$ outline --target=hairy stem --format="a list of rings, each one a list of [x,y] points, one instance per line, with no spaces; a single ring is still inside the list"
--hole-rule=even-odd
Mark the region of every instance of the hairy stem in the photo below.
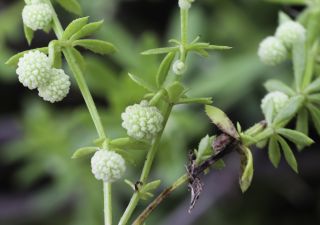
[[[148,152],[139,181],[145,184],[148,178],[154,158],[159,147],[160,142],[163,132],[164,129],[166,125],[170,114],[172,110],[172,105],[167,105],[165,110],[164,120],[162,129],[154,140],[150,149]],[[127,223],[131,217],[133,212],[137,205],[139,201],[139,196],[138,192],[135,192],[131,198],[129,203],[127,207],[118,224],[119,225],[123,225],[127,224]]]
[[[83,75],[82,71],[77,64],[76,59],[72,52],[69,48],[63,48],[63,52],[69,66],[74,76],[87,107],[99,136],[99,138],[107,138],[98,112],[89,89]],[[104,201],[105,199],[104,205],[105,209],[104,210],[105,225],[112,225],[112,211],[111,184],[103,184]],[[64,30],[61,24],[53,6],[52,5],[50,0],[47,0],[47,3],[51,6],[53,13],[53,29],[58,39],[61,39],[63,34]]]

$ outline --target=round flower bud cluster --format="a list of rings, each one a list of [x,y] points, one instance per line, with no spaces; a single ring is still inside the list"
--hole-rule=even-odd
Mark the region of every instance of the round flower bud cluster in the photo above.
[[[172,67],[173,71],[176,75],[181,75],[185,73],[187,68],[185,64],[185,63],[180,60],[176,60],[173,65]]]
[[[99,149],[99,150],[95,152],[94,156],[91,159],[91,163],[92,173],[94,174],[95,178],[99,180],[103,180],[105,182],[111,183],[116,181],[120,179],[123,175],[126,169],[125,161],[122,156],[117,153],[116,152],[103,149]]]
[[[37,50],[34,51],[30,51],[26,53],[19,59],[17,71],[19,81],[26,87],[32,90],[38,88],[39,94],[45,101],[54,102],[60,101],[68,94],[69,90],[71,84],[69,80],[69,76],[66,75],[62,69],[56,69],[51,67],[50,61],[47,55]]]
[[[278,91],[274,91],[267,94],[262,100],[261,104],[261,108],[265,115],[268,110],[268,107],[273,106],[274,112],[274,113],[278,113],[287,103],[289,99],[289,97],[285,94],[282,92]]]
[[[192,6],[190,5],[195,1],[193,0],[179,0],[178,3],[179,7],[182,9],[188,9]]]
[[[139,140],[144,139],[152,139],[162,128],[163,116],[157,108],[153,106],[149,106],[147,101],[143,101],[139,104],[135,104],[126,108],[124,114],[123,112],[121,116],[123,121],[122,125],[127,131],[128,136],[132,137]]]
[[[305,39],[306,31],[305,29],[300,23],[292,21],[287,21],[279,26],[276,31],[275,36],[284,43],[287,48],[291,48],[294,44],[295,43],[300,40],[304,40]]]
[[[31,0],[29,5],[28,3],[23,9],[22,14],[22,16],[23,22],[26,26],[35,31],[38,30],[45,29],[43,28],[49,27],[48,26],[52,20],[53,16],[53,12],[49,4],[43,3],[39,0]]]
[[[270,36],[266,38],[260,43],[258,51],[258,55],[261,61],[267,65],[273,66],[278,64],[284,61],[287,57],[288,53],[296,42],[305,39],[305,33],[306,33],[305,29],[302,25],[297,22],[293,21],[286,21],[278,26],[274,36]]]
[[[69,80],[69,76],[65,74],[63,70],[61,69],[57,69],[53,68],[52,70],[51,68],[50,74],[51,76],[50,81],[47,85],[41,86],[38,88],[39,94],[39,96],[43,98],[46,101],[48,101],[52,103],[60,101],[69,93],[70,86],[71,84]]]

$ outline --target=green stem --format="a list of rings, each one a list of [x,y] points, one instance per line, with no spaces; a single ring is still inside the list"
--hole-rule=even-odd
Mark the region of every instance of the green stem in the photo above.
[[[63,51],[64,55],[77,83],[81,93],[84,99],[98,134],[100,138],[107,138],[98,112],[95,104],[91,95],[90,91],[84,78],[83,74],[81,70],[77,64],[75,57],[70,48],[64,48]],[[111,188],[111,184],[103,184],[104,200],[105,200],[104,205],[105,209],[104,210],[105,225],[112,225],[112,215]],[[53,13],[53,29],[59,41],[62,37],[64,30],[61,24],[53,6],[50,0],[46,0],[52,9]]]
[[[188,35],[187,37],[188,31],[187,32],[188,22],[188,9],[180,9],[181,29],[181,43],[180,56],[180,60],[184,62],[185,62],[186,58],[186,54],[187,54],[186,50],[188,43]]]
[[[155,155],[156,155],[163,132],[168,120],[170,114],[172,110],[172,105],[167,105],[164,111],[165,111],[164,120],[162,129],[154,140],[152,144],[151,148],[148,152],[139,181],[145,184],[148,178]],[[127,207],[118,224],[119,225],[123,225],[127,224],[127,223],[131,217],[133,212],[135,209],[139,201],[139,196],[138,192],[135,192],[131,198],[129,203]]]

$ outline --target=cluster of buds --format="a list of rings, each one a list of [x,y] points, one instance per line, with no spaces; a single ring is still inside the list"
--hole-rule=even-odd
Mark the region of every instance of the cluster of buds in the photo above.
[[[38,30],[42,30],[48,27],[50,24],[52,20],[53,16],[53,11],[49,5],[41,0],[28,0],[30,1],[26,1],[27,5],[23,8],[22,15],[23,22],[26,26],[35,31]]]
[[[107,183],[111,183],[116,181],[120,179],[123,175],[126,169],[125,161],[122,156],[117,153],[116,152],[104,149],[98,149],[100,150],[96,151],[94,155],[91,159],[91,166],[92,172],[97,180],[101,180]]]
[[[47,55],[37,50],[33,51],[30,51],[24,55],[19,59],[17,71],[19,81],[26,87],[32,90],[38,88],[39,94],[44,100],[53,103],[61,100],[69,93],[70,85],[69,76],[66,75],[62,69],[56,69],[51,67],[50,61]]]
[[[275,91],[267,94],[262,100],[261,104],[261,108],[264,114],[266,115],[268,110],[268,107],[273,107],[273,113],[276,114],[282,109],[284,108],[287,103],[289,99],[289,97],[284,93],[279,91]]]
[[[124,114],[123,112],[121,116],[123,121],[122,125],[127,131],[128,136],[132,137],[132,138],[140,140],[145,139],[152,139],[162,128],[163,117],[161,113],[156,106],[149,106],[148,101],[143,101],[139,104],[135,104],[126,108]]]
[[[304,27],[299,23],[291,20],[283,23],[279,25],[276,31],[274,36],[270,36],[264,39],[260,44],[258,51],[258,55],[261,61],[267,65],[273,66],[279,64],[285,60],[286,60],[288,53],[292,48],[294,44],[305,39],[306,32]]]

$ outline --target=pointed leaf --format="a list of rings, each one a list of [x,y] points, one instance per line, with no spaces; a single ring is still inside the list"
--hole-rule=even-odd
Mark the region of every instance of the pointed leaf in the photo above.
[[[307,111],[304,107],[303,109],[299,111],[297,118],[296,125],[296,130],[301,132],[306,135],[308,135],[309,131],[308,122],[309,124],[308,113]],[[297,147],[299,151],[303,149],[303,146],[297,145]]]
[[[175,103],[179,101],[180,97],[185,93],[185,87],[179,82],[174,82],[172,85],[167,88],[167,94],[168,92],[169,99],[171,103]]]
[[[222,131],[232,137],[238,140],[239,139],[239,135],[236,130],[234,125],[224,112],[218,108],[213,106],[207,105],[206,104],[205,110],[208,116],[215,125]]]
[[[288,95],[288,96],[292,96],[296,93],[291,88],[282,82],[281,81],[272,79],[273,80],[268,80],[264,85],[265,87],[269,92],[278,91],[282,92]]]
[[[28,43],[28,45],[31,45],[32,40],[34,36],[34,31],[30,28],[25,25],[24,26],[24,33]]]
[[[81,15],[82,13],[81,5],[79,4],[77,0],[57,0],[58,3],[66,10],[77,15]]]
[[[277,139],[279,142],[284,153],[285,158],[290,167],[297,173],[298,173],[298,167],[296,159],[290,147],[287,143],[282,137],[277,135]]]
[[[155,92],[156,91],[156,87],[148,82],[137,76],[130,73],[128,73],[129,77],[137,84],[142,87],[151,92]]]
[[[311,93],[320,92],[320,78],[318,78],[315,80],[306,87],[305,92],[307,93]]]
[[[31,51],[33,51],[37,50],[46,54],[48,54],[48,47],[44,47],[42,48],[38,48],[24,51],[17,54],[13,56],[9,59],[8,58],[7,62],[4,64],[12,66],[17,66],[18,63],[20,58],[24,56],[23,55]]]
[[[174,47],[169,47],[159,48],[147,50],[141,53],[143,55],[147,55],[162,54],[166,54],[172,52],[176,52],[180,49],[179,48],[178,46]]]
[[[307,99],[311,102],[319,104],[320,102],[320,93],[316,94],[312,94],[307,96]]]
[[[307,4],[307,0],[265,0],[268,2],[277,3],[286,4],[290,5],[288,4],[297,5],[305,5]]]
[[[299,89],[303,82],[304,69],[305,67],[306,62],[305,57],[306,59],[305,48],[305,43],[303,39],[298,41],[293,45],[292,52],[292,56],[294,72],[294,76],[296,84],[298,88]]]
[[[100,40],[90,39],[80,39],[82,40],[77,40],[73,42],[73,46],[80,46],[89,50],[95,53],[101,54],[104,55],[114,53],[116,50],[115,46],[112,44],[108,42]]]
[[[81,70],[83,70],[84,71],[86,67],[86,63],[84,58],[80,52],[76,49],[74,48],[70,48],[70,50],[72,53],[75,59],[76,63],[80,66]]]
[[[280,25],[286,22],[291,21],[293,20],[289,17],[291,16],[289,16],[285,13],[281,11],[280,11],[278,15],[279,21],[278,20],[279,25]]]
[[[136,140],[128,137],[124,137],[126,138],[118,138],[111,141],[110,141],[109,145],[114,147],[119,148],[126,150],[146,150],[149,146],[149,144],[145,142]]]
[[[101,27],[104,21],[102,20],[100,21],[87,24],[84,26],[77,32],[75,34],[71,36],[70,40],[74,41],[75,40],[81,39],[81,38],[89,36],[97,32]]]
[[[67,27],[63,33],[62,38],[63,40],[67,40],[73,35],[86,25],[88,22],[88,18],[90,17],[81,17],[83,18],[79,18],[71,22]]]
[[[84,148],[80,148],[76,150],[72,156],[72,159],[75,159],[80,158],[86,156],[90,154],[92,154],[98,150],[98,148],[96,147],[82,147]]]
[[[243,193],[247,191],[247,190],[250,186],[252,181],[254,169],[253,168],[253,159],[252,154],[249,148],[243,146],[242,148],[241,159],[241,167],[242,173],[239,181],[240,185],[240,187]]]
[[[56,68],[60,68],[62,63],[62,60],[61,49],[58,41],[54,40],[49,43],[49,58],[51,66],[55,67]]]
[[[161,183],[161,180],[156,180],[151,182],[150,182],[144,185],[143,186],[141,190],[141,192],[148,192],[153,191],[159,187]]]
[[[280,134],[292,142],[298,145],[304,146],[308,146],[314,143],[314,141],[310,138],[304,134],[298,131],[292,130],[285,128],[280,128],[275,131],[279,134]]]
[[[269,141],[268,148],[268,155],[270,160],[275,168],[277,168],[279,164],[281,158],[280,147],[278,143],[276,138],[273,136],[272,136]]]
[[[160,65],[160,66],[157,73],[156,78],[157,87],[161,87],[165,81],[170,69],[172,63],[174,58],[175,58],[175,52],[172,52],[168,53],[166,57],[165,57]]]
[[[311,115],[314,126],[315,127],[318,134],[320,137],[320,110],[318,108],[311,104],[308,104],[307,106],[309,111]]]

